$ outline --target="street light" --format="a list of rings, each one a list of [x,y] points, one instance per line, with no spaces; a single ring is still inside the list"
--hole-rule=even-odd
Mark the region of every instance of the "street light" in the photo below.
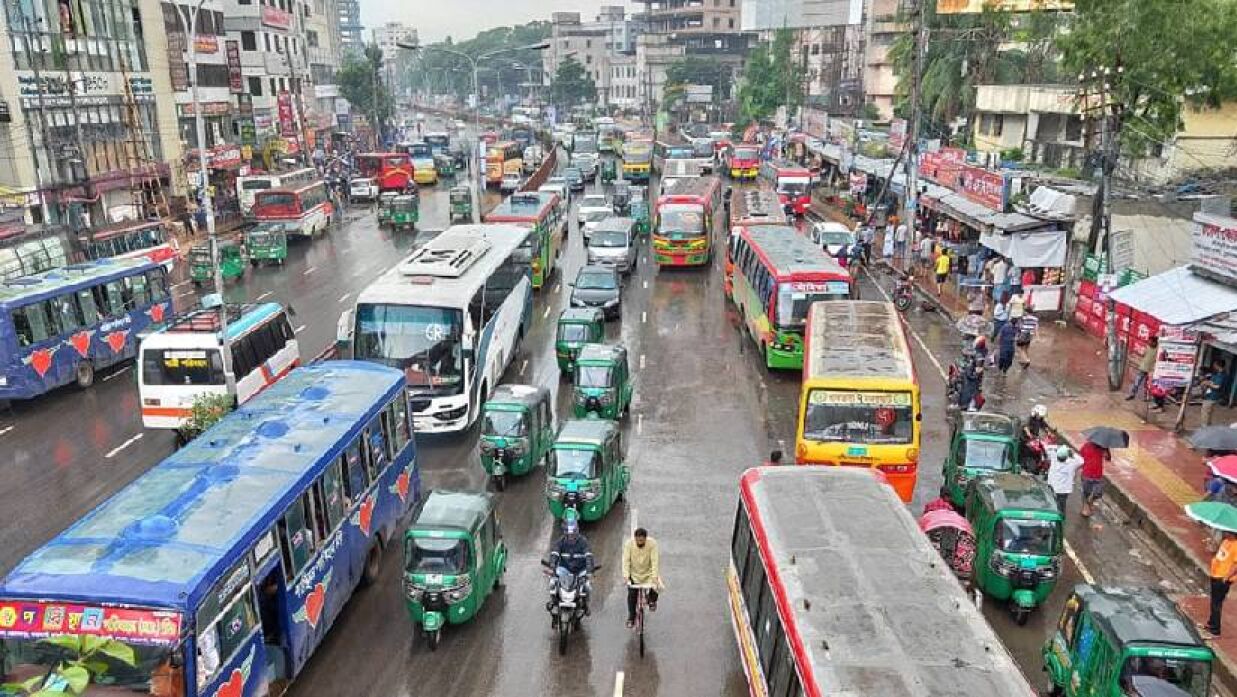
[[[432,50],[452,55],[463,59],[468,62],[472,69],[473,103],[473,120],[474,134],[473,155],[468,159],[474,171],[473,208],[479,220],[481,213],[480,191],[483,185],[483,170],[479,163],[482,156],[479,121],[480,111],[479,76],[478,63],[487,58],[505,53],[526,50],[544,50],[550,47],[550,42],[546,41],[524,46],[498,49],[482,53],[475,57],[463,52],[436,46],[423,47],[418,44],[396,41],[397,48],[412,51]]]

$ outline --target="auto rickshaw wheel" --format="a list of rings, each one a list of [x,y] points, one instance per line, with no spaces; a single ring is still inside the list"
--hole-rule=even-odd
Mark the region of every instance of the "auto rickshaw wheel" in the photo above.
[[[84,389],[91,387],[94,381],[95,370],[91,362],[87,360],[78,361],[75,371],[75,380],[78,387]]]
[[[1062,687],[1053,683],[1049,687],[1045,693],[1047,697],[1063,697],[1064,692]]]
[[[368,586],[377,582],[380,572],[383,553],[381,541],[375,541],[367,554],[363,570],[362,584]]]
[[[506,474],[498,474],[492,476],[496,490],[500,492],[505,491],[506,487]]]
[[[199,280],[194,279],[192,283],[195,288],[200,288],[202,284],[203,283]]]
[[[1031,610],[1027,608],[1015,606],[1010,609],[1014,620],[1018,626],[1025,626],[1029,618]]]
[[[426,632],[426,637],[427,643],[431,651],[432,652],[436,651],[439,645],[441,636],[441,629],[430,632]]]
[[[255,259],[251,259],[250,262],[251,267],[256,269],[259,265],[259,260]]]

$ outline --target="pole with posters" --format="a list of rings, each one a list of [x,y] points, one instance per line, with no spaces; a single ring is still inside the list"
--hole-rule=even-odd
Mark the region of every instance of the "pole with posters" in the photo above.
[[[1193,356],[1193,369],[1183,391],[1178,413],[1175,420],[1173,430],[1178,433],[1183,432],[1186,411],[1194,387],[1197,383],[1201,369],[1203,345],[1201,334],[1195,340],[1195,348]]]

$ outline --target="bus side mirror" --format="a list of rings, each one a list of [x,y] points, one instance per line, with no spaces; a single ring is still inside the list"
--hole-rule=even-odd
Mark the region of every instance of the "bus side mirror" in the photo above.
[[[353,324],[353,310],[345,310],[340,315],[337,325],[336,343],[341,344],[350,344],[352,340]]]

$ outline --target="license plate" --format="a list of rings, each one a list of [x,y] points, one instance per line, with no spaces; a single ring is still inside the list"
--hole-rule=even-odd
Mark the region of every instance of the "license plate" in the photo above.
[[[866,457],[868,453],[866,446],[849,446],[845,454],[850,457]]]
[[[428,574],[425,578],[425,583],[428,585],[441,585],[443,581],[443,576],[440,574]]]

